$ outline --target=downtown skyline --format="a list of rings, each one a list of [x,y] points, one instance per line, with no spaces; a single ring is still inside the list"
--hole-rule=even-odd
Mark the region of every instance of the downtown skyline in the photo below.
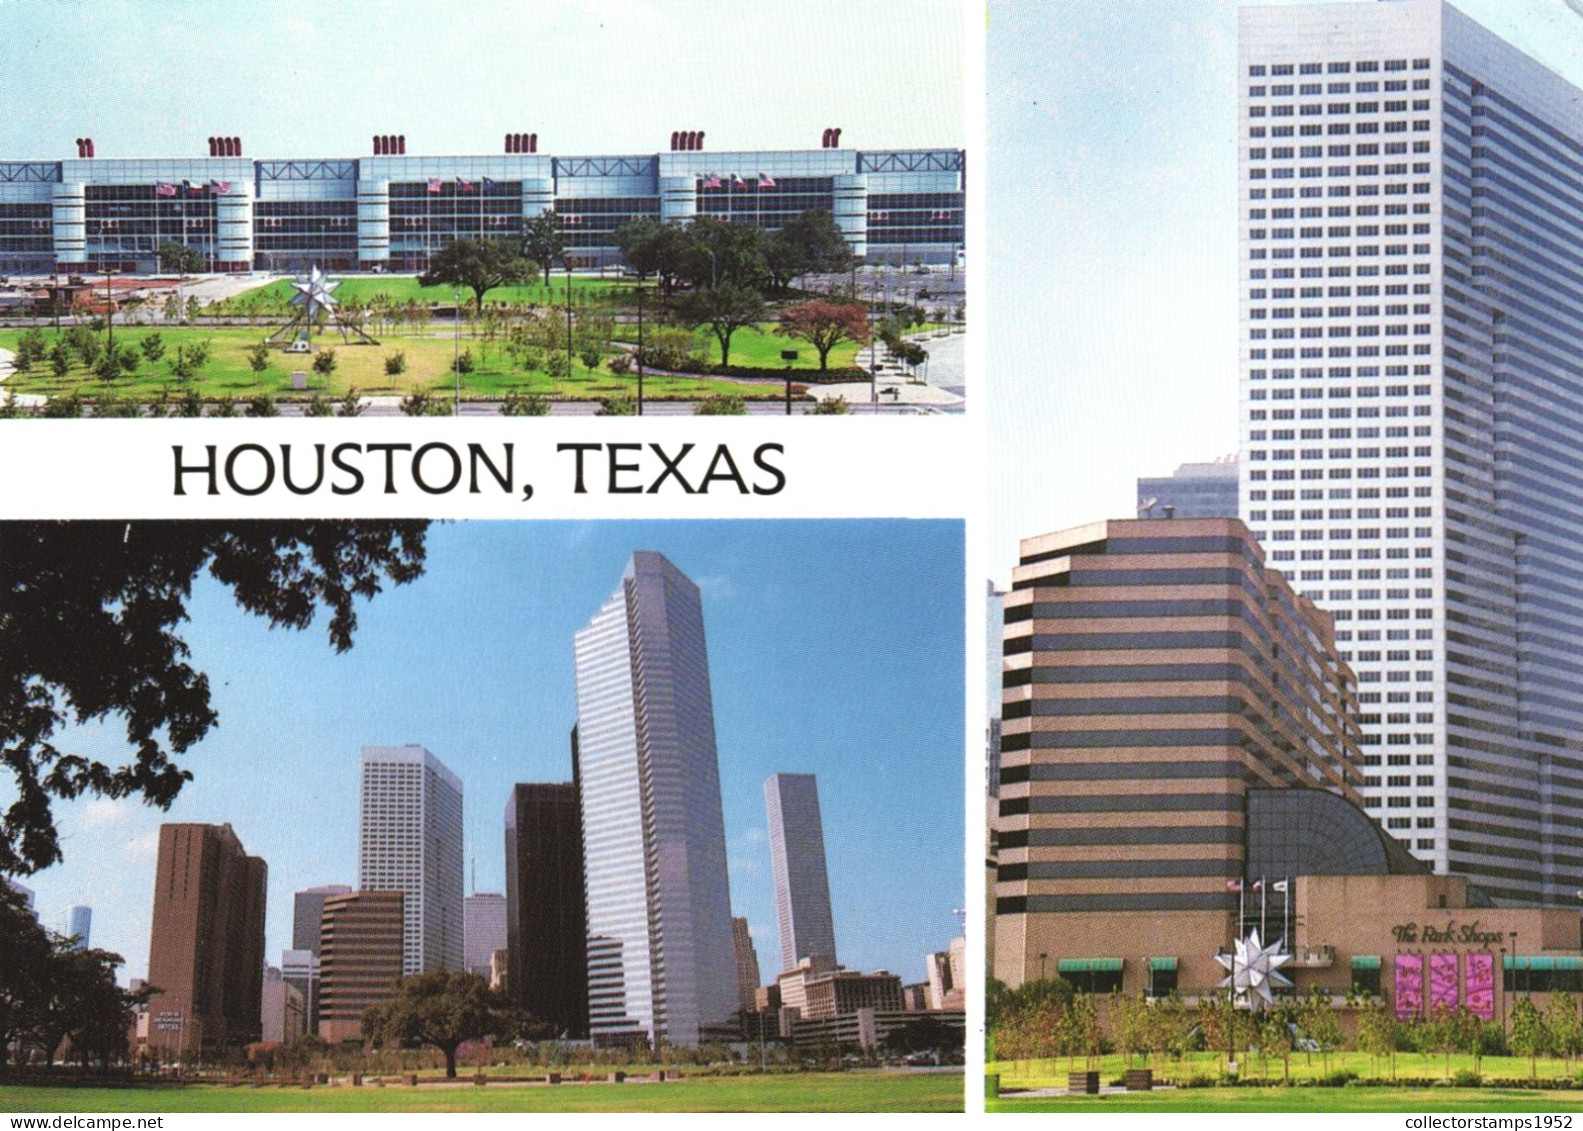
[[[337,660],[316,633],[268,633],[207,584],[196,588],[189,631],[196,663],[211,675],[221,725],[186,761],[197,775],[167,815],[131,804],[86,800],[60,807],[67,861],[28,880],[44,906],[87,901],[96,905],[95,942],[126,956],[122,979],[143,976],[153,861],[146,846],[164,821],[230,822],[271,868],[266,952],[274,958],[291,943],[292,893],[317,885],[356,882],[357,768],[360,747],[421,742],[464,780],[466,852],[477,857],[477,890],[504,890],[500,813],[513,783],[570,779],[566,734],[575,716],[571,638],[633,550],[652,546],[673,557],[701,586],[709,630],[734,914],[749,918],[758,947],[774,953],[776,929],[761,787],[765,776],[783,769],[811,769],[830,782],[825,804],[837,915],[850,926],[852,964],[921,976],[921,957],[955,932],[951,910],[961,905],[961,677],[960,524],[951,523],[724,523],[475,523],[432,527],[428,575],[412,587],[384,594],[363,610],[356,646]],[[86,751],[109,739],[92,727],[71,736]],[[882,657],[858,651],[878,635],[895,643]],[[864,561],[872,571],[865,581],[844,577],[848,561]],[[889,807],[883,829],[869,827],[876,796]],[[933,594],[921,613],[903,595],[920,589]],[[317,810],[312,821],[280,821],[307,806]],[[466,711],[455,710],[457,687],[475,697]],[[840,587],[821,585],[820,576],[843,576]],[[859,763],[847,756],[854,746],[870,754]]]

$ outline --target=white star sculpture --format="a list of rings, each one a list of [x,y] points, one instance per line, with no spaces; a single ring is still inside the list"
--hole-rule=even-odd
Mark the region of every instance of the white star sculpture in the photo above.
[[[305,318],[311,323],[315,320],[320,309],[333,311],[336,301],[331,292],[340,285],[340,281],[332,281],[324,274],[316,263],[307,277],[299,277],[292,283],[298,293],[292,296],[290,302],[295,305],[305,305]]]
[[[1235,940],[1233,954],[1217,954],[1216,959],[1229,973],[1219,984],[1221,988],[1231,988],[1240,1000],[1246,1000],[1250,1006],[1256,1008],[1274,1003],[1273,987],[1291,987],[1291,981],[1279,972],[1279,968],[1292,960],[1291,954],[1280,953],[1284,939],[1268,946],[1262,946],[1258,931],[1255,927],[1246,939]]]

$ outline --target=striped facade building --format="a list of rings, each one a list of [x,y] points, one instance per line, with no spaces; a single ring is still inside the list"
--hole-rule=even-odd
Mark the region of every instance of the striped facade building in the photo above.
[[[994,975],[1011,985],[1060,973],[1091,989],[1138,988],[1150,961],[1214,966],[1213,955],[1238,932],[1239,884],[1249,886],[1250,814],[1260,798],[1298,793],[1338,804],[1362,823],[1357,835],[1382,855],[1381,838],[1359,811],[1354,676],[1336,652],[1330,620],[1264,564],[1264,553],[1237,519],[1106,521],[1023,541],[1011,591],[1005,595],[1002,726],[996,844]]]
[[[323,906],[318,1033],[330,1044],[363,1038],[362,1019],[365,1009],[393,997],[395,983],[403,974],[404,897],[401,891],[361,891],[327,896]]]

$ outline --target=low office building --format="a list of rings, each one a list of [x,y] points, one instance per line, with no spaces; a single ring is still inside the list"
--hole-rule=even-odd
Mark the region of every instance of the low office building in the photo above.
[[[362,1018],[365,1008],[389,999],[403,973],[404,896],[400,891],[363,891],[329,896],[324,903],[319,991],[319,1035],[330,1044],[363,1039]]]
[[[1330,618],[1292,591],[1238,520],[1144,520],[1102,523],[1026,541],[1005,612],[1003,743],[996,830],[995,975],[1010,985],[1059,975],[1082,992],[1196,996],[1220,992],[1234,944],[1253,935],[1290,957],[1280,968],[1295,994],[1317,987],[1340,997],[1355,989],[1380,996],[1404,1019],[1460,1005],[1487,1019],[1504,1012],[1513,996],[1583,989],[1583,919],[1576,908],[1499,907],[1464,877],[1435,875],[1361,807],[1358,784],[1380,759],[1359,753],[1352,673],[1335,650]]]
[[[282,970],[269,965],[264,970],[261,998],[262,1041],[269,1043],[289,1043],[307,1032],[306,1002],[300,990],[283,976]]]
[[[883,1048],[895,1033],[926,1018],[933,1019],[941,1029],[955,1030],[954,1043],[960,1046],[965,1040],[965,1013],[961,1010],[917,1012],[863,1008],[856,1011],[826,1018],[799,1020],[793,1024],[792,1040],[796,1053],[818,1055],[834,1050],[874,1050]]]
[[[600,267],[620,261],[614,233],[632,219],[684,222],[708,216],[774,231],[808,208],[830,211],[854,254],[870,262],[953,263],[964,244],[965,155],[960,149],[860,150],[827,146],[813,150],[706,152],[701,147],[630,155],[557,156],[510,144],[495,155],[424,156],[379,143],[371,156],[242,158],[239,138],[207,156],[0,161],[0,274],[80,274],[86,271],[155,272],[159,244],[174,240],[200,252],[210,270],[228,272],[302,270],[315,263],[328,270],[423,271],[440,248],[456,239],[521,239],[526,225],[547,210],[559,216],[574,267]]]

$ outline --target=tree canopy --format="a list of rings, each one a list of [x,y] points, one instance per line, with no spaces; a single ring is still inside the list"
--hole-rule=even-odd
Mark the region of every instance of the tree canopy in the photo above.
[[[709,326],[721,347],[721,365],[729,365],[730,340],[738,329],[758,323],[765,317],[766,309],[762,296],[753,289],[730,282],[723,282],[718,285],[703,288],[687,293],[678,303],[677,312],[681,317],[695,324]]]
[[[526,221],[523,228],[522,247],[524,256],[538,265],[543,274],[545,285],[549,284],[551,271],[556,261],[565,257],[566,243],[559,216],[551,211],[544,211]]]
[[[829,352],[839,343],[848,340],[862,345],[868,341],[871,333],[868,313],[862,305],[854,303],[836,303],[820,300],[811,300],[786,306],[781,312],[776,333],[786,337],[806,341],[817,350],[822,371],[827,369]]]
[[[181,275],[200,273],[205,265],[205,258],[198,249],[173,240],[166,240],[158,246],[156,253],[163,270],[176,272]]]
[[[512,1023],[505,1005],[492,993],[484,979],[475,974],[438,970],[406,977],[397,981],[394,996],[366,1009],[363,1020],[364,1034],[376,1044],[396,1045],[425,1044],[439,1049],[446,1058],[447,1077],[456,1077],[456,1050],[463,1042],[483,1038]]]
[[[51,802],[88,793],[113,798],[140,795],[148,803],[167,808],[192,775],[172,760],[204,737],[216,722],[207,677],[188,664],[189,648],[178,632],[195,579],[202,569],[232,591],[239,606],[279,627],[306,629],[326,609],[329,642],[339,652],[351,648],[357,621],[356,602],[379,594],[385,583],[409,583],[423,573],[427,521],[264,521],[234,522],[23,521],[0,524],[0,759],[14,779],[15,799],[0,818],[0,873],[30,873],[62,859]],[[121,717],[135,760],[115,767],[62,748],[54,741],[59,727]]]
[[[421,286],[445,285],[468,288],[474,292],[476,310],[482,312],[482,299],[489,290],[502,286],[526,283],[537,276],[538,266],[524,256],[510,240],[478,241],[459,239],[446,244],[432,259],[429,270],[418,277]]]
[[[830,212],[823,209],[809,209],[794,217],[765,242],[765,262],[775,289],[784,289],[795,277],[812,272],[825,273],[840,273],[849,269],[852,258],[849,246]]]

